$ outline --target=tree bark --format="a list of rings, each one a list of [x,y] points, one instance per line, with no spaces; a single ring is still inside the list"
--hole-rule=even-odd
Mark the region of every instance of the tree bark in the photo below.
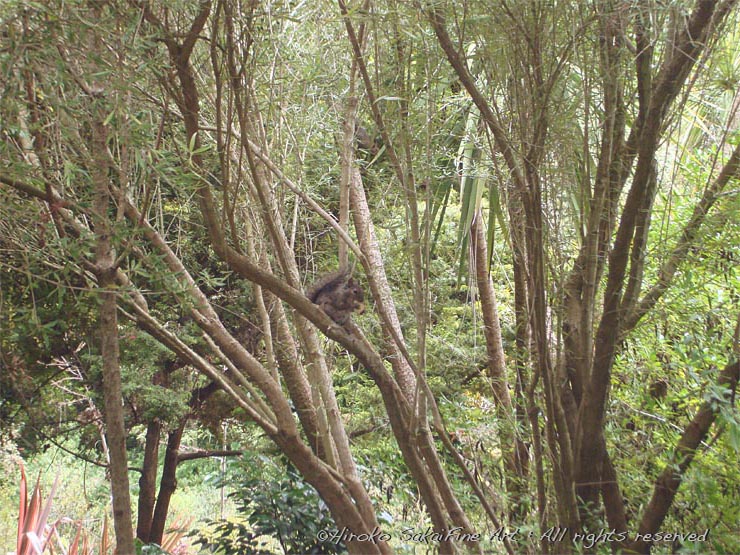
[[[165,453],[162,473],[159,491],[151,523],[150,538],[150,542],[161,545],[169,509],[171,498],[175,491],[177,486],[176,472],[179,461],[178,455],[183,433],[187,421],[187,417],[180,422],[177,428],[169,433]]]
[[[143,470],[139,482],[139,492],[137,516],[137,529],[136,534],[138,539],[145,543],[151,543],[151,525],[156,497],[156,484],[158,465],[158,459],[161,424],[159,420],[155,419],[147,424],[147,428],[144,451]]]
[[[512,500],[512,506],[509,512],[510,520],[514,522],[523,516],[526,496],[526,480],[528,465],[528,449],[516,431],[516,422],[513,405],[508,384],[506,364],[496,298],[488,267],[488,248],[480,209],[473,218],[470,231],[475,263],[475,275],[481,306],[488,359],[488,372],[496,404],[500,444],[503,455],[507,490]]]
[[[117,313],[115,253],[112,243],[112,227],[107,215],[110,205],[110,199],[108,177],[109,163],[105,155],[107,148],[107,132],[103,123],[103,109],[98,109],[93,127],[93,150],[95,157],[92,175],[95,192],[94,210],[96,243],[95,263],[100,301],[99,314],[99,336],[102,361],[106,433],[110,457],[110,471],[114,524],[117,546],[116,555],[134,555],[134,539],[129,488],[128,465],[125,441],[126,437],[123,409],[123,400],[120,369]]]

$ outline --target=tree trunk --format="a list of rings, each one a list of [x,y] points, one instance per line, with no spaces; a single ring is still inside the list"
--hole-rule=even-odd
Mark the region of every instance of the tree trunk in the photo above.
[[[499,425],[499,434],[501,450],[503,454],[507,490],[512,500],[512,507],[509,513],[511,521],[517,521],[524,513],[523,507],[526,497],[526,466],[528,462],[528,450],[516,432],[516,424],[514,410],[508,384],[504,351],[495,293],[488,269],[488,248],[482,218],[482,213],[479,209],[472,222],[470,231],[475,263],[475,274],[481,306],[488,359],[488,373],[496,404],[496,408]]]
[[[152,520],[150,534],[150,542],[161,545],[169,509],[170,500],[177,486],[176,472],[179,461],[178,456],[183,433],[187,419],[183,419],[176,429],[168,434],[168,439],[165,454],[160,487]]]
[[[99,296],[101,300],[99,311],[99,333],[102,362],[106,433],[110,456],[110,472],[114,526],[117,544],[116,555],[133,555],[135,551],[129,488],[128,465],[125,441],[126,437],[123,409],[123,400],[120,369],[115,273],[115,253],[111,240],[111,225],[107,216],[110,203],[108,175],[109,163],[105,155],[107,134],[103,120],[102,110],[98,110],[97,119],[93,124],[93,151],[95,155],[95,163],[92,176],[95,189],[95,235],[97,240],[95,256]]]
[[[161,423],[156,419],[147,424],[147,428],[144,453],[143,470],[139,482],[139,493],[137,517],[137,538],[146,543],[151,543],[151,527],[156,497],[156,484],[158,465],[158,458]]]

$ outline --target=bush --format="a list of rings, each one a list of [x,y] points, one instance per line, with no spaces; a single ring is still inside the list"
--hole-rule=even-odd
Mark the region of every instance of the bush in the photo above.
[[[191,534],[196,538],[194,543],[220,555],[235,555],[248,552],[258,555],[273,555],[279,549],[286,554],[304,553],[311,555],[327,555],[347,552],[343,543],[319,542],[319,531],[335,528],[334,522],[324,504],[313,487],[302,479],[294,467],[287,463],[276,463],[262,457],[253,456],[237,463],[240,477],[228,484],[235,489],[229,496],[235,501],[239,518],[226,520],[208,520],[205,529]]]

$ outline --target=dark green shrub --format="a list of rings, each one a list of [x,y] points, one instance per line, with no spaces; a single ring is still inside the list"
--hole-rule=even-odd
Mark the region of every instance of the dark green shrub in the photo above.
[[[250,553],[258,555],[275,555],[277,545],[284,554],[328,555],[347,552],[343,543],[321,542],[318,538],[320,530],[333,530],[335,525],[327,508],[312,486],[303,480],[294,467],[286,463],[280,464],[263,457],[248,456],[238,463],[237,477],[227,482],[234,490],[228,495],[237,503],[237,512],[242,520],[213,520],[207,522],[206,528],[193,533],[194,543],[216,554],[223,555]]]

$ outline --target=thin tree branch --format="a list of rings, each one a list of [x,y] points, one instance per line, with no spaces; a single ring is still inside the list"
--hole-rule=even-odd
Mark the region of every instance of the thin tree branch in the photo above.
[[[738,145],[714,182],[706,188],[699,202],[695,207],[691,217],[682,230],[680,237],[668,258],[658,272],[658,280],[637,304],[635,308],[626,315],[620,331],[620,337],[624,338],[657,303],[670,286],[678,268],[685,259],[696,240],[700,229],[704,222],[709,211],[721,196],[723,191],[730,181],[740,177],[740,145]]]
[[[178,453],[177,460],[178,464],[182,462],[206,458],[241,456],[245,452],[241,450],[207,450],[197,449],[199,450]]]
[[[740,360],[729,364],[721,371],[717,384],[728,389],[729,394],[726,401],[715,399],[705,401],[687,426],[674,451],[672,458],[656,481],[652,497],[644,511],[640,522],[638,539],[632,543],[631,548],[636,553],[649,553],[653,541],[644,540],[644,536],[654,534],[659,530],[666,517],[685,475],[695,456],[697,448],[706,437],[720,410],[720,403],[725,402],[733,403],[735,393],[740,377]]]

